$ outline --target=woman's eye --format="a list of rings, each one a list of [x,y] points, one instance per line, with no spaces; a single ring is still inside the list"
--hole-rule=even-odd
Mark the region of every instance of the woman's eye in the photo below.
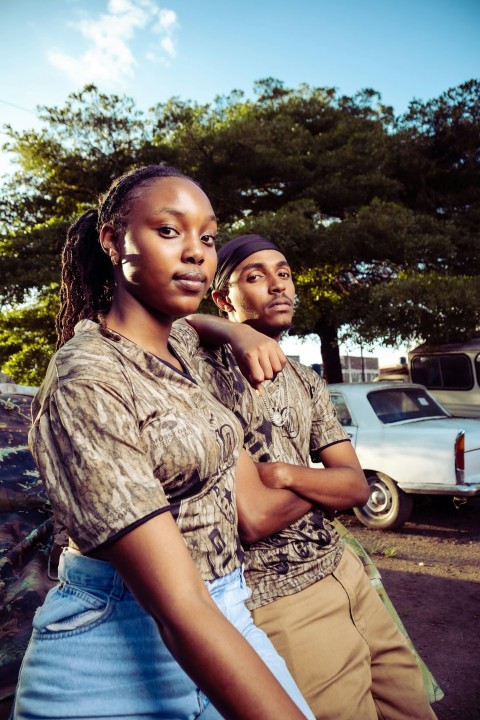
[[[164,237],[172,237],[175,233],[176,235],[176,231],[173,227],[167,226],[163,226],[159,228],[158,229],[159,234],[163,236]]]
[[[211,234],[207,234],[202,236],[202,242],[209,246],[214,246],[216,243],[216,235]]]

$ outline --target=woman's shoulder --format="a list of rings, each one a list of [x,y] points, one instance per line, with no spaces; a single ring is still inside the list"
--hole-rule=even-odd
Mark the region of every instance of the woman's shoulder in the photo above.
[[[112,359],[120,356],[120,346],[112,333],[104,334],[97,323],[89,320],[82,320],[75,326],[75,335],[57,351],[53,359],[58,369],[60,377],[75,375],[100,375],[107,372],[111,375],[116,371],[112,364]]]
[[[123,368],[124,364],[119,344],[107,336],[103,335],[98,324],[88,320],[83,320],[75,327],[75,335],[56,351],[51,360],[44,380],[41,387],[41,394],[51,394],[56,392],[66,384],[83,382],[89,384],[105,383],[111,384],[124,374]]]

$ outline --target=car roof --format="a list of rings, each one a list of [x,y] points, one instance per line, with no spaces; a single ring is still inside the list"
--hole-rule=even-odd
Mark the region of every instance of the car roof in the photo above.
[[[380,392],[389,389],[405,390],[407,388],[426,390],[426,389],[423,385],[416,383],[411,383],[391,381],[383,381],[381,382],[359,383],[341,383],[329,384],[328,387],[329,391],[345,391],[349,394],[353,394],[364,395],[368,392]]]

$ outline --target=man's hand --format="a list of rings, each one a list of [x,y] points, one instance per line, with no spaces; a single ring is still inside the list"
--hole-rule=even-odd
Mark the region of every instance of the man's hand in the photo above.
[[[266,462],[261,463],[256,463],[257,470],[263,484],[268,487],[274,489],[283,489],[288,488],[289,484],[288,479],[288,471],[290,467],[295,467],[283,462]]]
[[[186,321],[195,329],[203,346],[216,347],[228,342],[231,346],[233,353],[242,373],[257,392],[261,395],[263,394],[262,382],[273,379],[283,368],[286,364],[287,360],[277,341],[258,331],[244,323],[236,323],[226,319],[204,314],[195,314],[185,317]]]
[[[266,380],[272,380],[286,365],[287,359],[277,341],[244,324],[230,323],[232,332],[229,342],[235,357],[242,373],[259,394],[263,394],[262,383]]]
[[[281,462],[267,463],[260,463],[256,465],[258,473],[263,484],[272,489],[278,489],[289,490],[308,500],[325,508],[336,510],[340,510],[365,504],[369,496],[369,487],[364,474],[350,441],[343,441],[329,446],[320,452],[320,459],[324,467],[310,467]]]

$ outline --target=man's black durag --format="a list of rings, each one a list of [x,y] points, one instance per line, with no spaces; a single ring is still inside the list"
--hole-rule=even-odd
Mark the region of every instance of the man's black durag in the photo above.
[[[227,282],[235,268],[244,260],[251,255],[262,250],[275,250],[282,253],[280,248],[272,241],[260,235],[254,234],[249,234],[238,236],[228,242],[219,249],[217,254],[218,258],[218,266],[212,284],[212,290],[217,290],[222,288]]]

